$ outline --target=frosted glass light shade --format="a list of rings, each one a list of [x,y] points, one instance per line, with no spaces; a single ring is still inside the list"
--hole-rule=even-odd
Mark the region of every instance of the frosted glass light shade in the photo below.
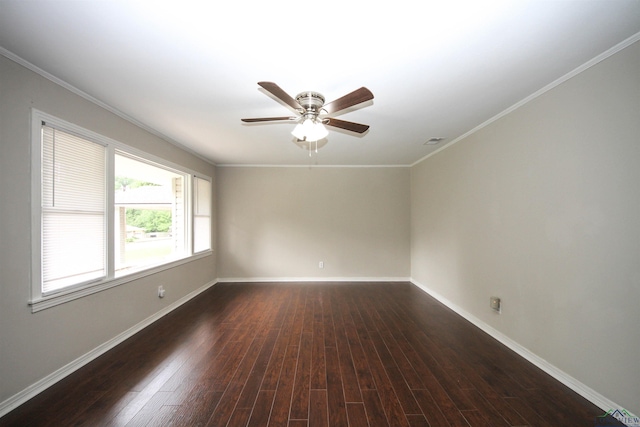
[[[304,127],[302,123],[298,123],[295,127],[291,134],[299,140],[304,140],[305,138],[305,134]]]
[[[328,132],[322,123],[315,123],[311,128],[307,134],[307,139],[311,141],[316,141],[325,138],[328,134]]]
[[[315,141],[325,138],[328,134],[328,132],[322,123],[316,122],[310,119],[306,119],[303,123],[297,125],[292,132],[293,136],[300,140]]]

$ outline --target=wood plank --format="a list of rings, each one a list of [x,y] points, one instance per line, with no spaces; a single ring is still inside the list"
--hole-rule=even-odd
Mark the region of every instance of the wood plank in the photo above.
[[[349,427],[369,427],[369,425],[366,414],[365,408],[363,403],[347,403],[346,407],[348,418],[348,423]]]
[[[244,387],[237,403],[237,408],[252,408],[261,385],[279,333],[278,329],[272,329],[265,338],[257,358],[247,379],[244,384]]]
[[[371,340],[370,340],[369,333],[366,332],[360,337],[376,386],[377,393],[390,426],[401,426],[408,427],[409,425],[404,412],[389,378]]]
[[[360,390],[366,390],[375,389],[375,386],[366,357],[358,336],[357,331],[353,323],[344,324],[347,339],[351,353],[354,368]]]
[[[130,427],[146,426],[153,418],[163,405],[170,395],[170,392],[157,392],[147,401],[145,403],[126,424],[120,424]]]
[[[293,390],[293,395],[290,406],[290,418],[297,420],[304,420],[308,419],[311,364],[312,342],[312,333],[307,332],[303,332],[300,342],[300,348],[298,358]]]
[[[310,399],[309,422],[309,427],[329,427],[328,412],[328,399],[326,390],[319,390],[315,389],[310,391]]]
[[[306,296],[308,288],[302,287],[296,296],[295,305],[295,313],[293,318],[290,324],[290,337],[289,346],[299,346],[300,342],[301,334],[304,327],[303,322],[305,318]]]
[[[376,350],[388,378],[403,409],[405,414],[420,414],[420,409],[405,379],[398,368],[393,357],[377,331],[370,331],[369,334],[373,346]]]
[[[407,415],[407,418],[411,427],[430,427],[430,425],[424,416],[425,415]]]
[[[191,387],[201,375],[205,373],[211,365],[213,359],[214,361],[230,341],[233,336],[233,330],[226,328],[223,331],[212,339],[206,344],[201,346],[165,383],[161,387],[160,391],[170,391],[177,395],[176,391],[179,389],[189,392]]]
[[[445,389],[449,399],[452,400],[457,410],[471,410],[475,409],[456,382],[447,374],[434,357],[438,352],[438,346],[431,341],[425,333],[421,332],[419,333],[406,336],[409,342],[421,356],[422,360],[427,366],[429,370],[440,385]]]
[[[181,404],[173,407],[177,409],[173,418],[168,421],[166,425],[187,426],[205,426],[218,404],[223,394],[222,392],[212,392],[204,390],[199,390],[192,394]]]
[[[326,376],[325,353],[325,347],[324,326],[322,322],[314,321],[313,326],[312,359],[311,364],[310,385],[311,389],[326,389]]]
[[[326,347],[325,352],[327,371],[327,392],[329,419],[329,426],[344,426],[348,425],[344,395],[343,380],[340,371],[339,361],[336,347]]]
[[[340,303],[339,299],[336,298],[331,300],[332,310],[332,315],[334,322],[334,327],[339,366],[342,378],[344,398],[346,402],[362,402],[362,398],[355,369],[350,347],[346,335],[342,314],[339,307]]]
[[[492,425],[479,411],[475,410],[465,410],[461,412],[467,421],[467,425],[475,427],[492,427]]]
[[[334,324],[330,301],[329,303],[330,298],[325,298],[323,306],[323,325],[324,337],[325,341],[324,343],[325,347],[336,347],[336,342]]]
[[[231,416],[228,422],[227,426],[246,426],[251,415],[251,408],[240,408],[236,407]]]
[[[440,407],[428,390],[414,390],[414,395],[421,408],[422,412],[430,425],[437,426],[445,426],[449,425],[447,419],[440,409]]]
[[[295,295],[289,292],[286,301],[282,306],[283,312],[280,322],[279,334],[261,386],[260,390],[276,390],[280,375],[284,358],[290,337],[288,330],[288,326],[294,313],[296,308],[293,302]]]
[[[376,390],[362,390],[363,399],[369,424],[372,427],[378,427],[389,426],[389,423],[385,414],[382,403]]]
[[[511,408],[512,408],[522,417],[526,420],[528,425],[532,427],[552,427],[552,424],[543,419],[538,413],[520,398],[503,398]]]
[[[280,376],[289,340],[289,336],[279,333],[270,359],[260,388],[262,390],[276,390]]]
[[[499,399],[495,402],[503,404],[500,410],[496,408],[484,397],[475,389],[465,389],[463,392],[477,409],[480,414],[494,427],[508,427],[514,425],[526,425],[527,421],[525,420],[511,408],[510,409],[504,400]],[[505,417],[513,419],[514,411],[517,416],[515,422],[506,420]]]
[[[262,390],[258,393],[247,427],[263,427],[268,425],[275,393],[273,390]]]
[[[233,412],[240,397],[241,393],[264,343],[264,339],[260,337],[255,337],[244,355],[242,355],[238,367],[227,385],[218,405],[212,414],[207,424],[209,426],[215,426],[226,425]]]
[[[268,426],[280,426],[287,425],[289,419],[290,405],[294,383],[294,379],[299,349],[299,346],[287,346],[279,382],[276,392],[272,409],[271,415]]]

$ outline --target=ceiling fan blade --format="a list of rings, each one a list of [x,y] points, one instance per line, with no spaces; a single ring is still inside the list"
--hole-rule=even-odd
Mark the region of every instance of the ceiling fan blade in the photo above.
[[[367,101],[372,100],[374,97],[372,93],[366,87],[362,87],[354,91],[323,106],[323,109],[327,111],[328,114],[331,114],[361,103]]]
[[[266,90],[279,99],[292,108],[296,110],[304,109],[299,103],[276,84],[272,82],[259,82],[257,84]]]
[[[299,119],[296,117],[269,117],[267,118],[245,118],[240,120],[247,123],[263,122],[272,121],[291,121]]]
[[[364,133],[369,129],[369,125],[366,125],[348,121],[332,118],[328,118],[323,121],[324,124],[342,129],[343,129],[358,133]]]

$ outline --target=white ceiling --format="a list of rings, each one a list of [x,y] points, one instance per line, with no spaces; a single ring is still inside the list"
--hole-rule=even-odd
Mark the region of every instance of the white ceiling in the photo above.
[[[489,120],[610,49],[640,32],[640,0],[477,1],[420,1],[398,0],[390,2],[331,0],[304,3],[299,0],[199,1],[125,0],[0,0],[0,53],[19,58],[97,100],[131,120],[217,164],[284,165],[410,165]],[[372,126],[363,137],[332,129],[324,147],[313,157],[293,143],[293,123],[243,124],[241,118],[291,115],[291,111],[258,87],[258,81],[273,81],[292,96],[306,90],[319,91],[330,101],[364,85],[374,93],[375,99],[361,108],[350,109],[338,118]],[[430,137],[446,137],[438,146],[423,145]]]

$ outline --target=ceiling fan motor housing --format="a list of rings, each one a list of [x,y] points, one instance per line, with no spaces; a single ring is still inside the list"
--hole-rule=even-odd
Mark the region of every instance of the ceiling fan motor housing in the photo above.
[[[321,109],[325,102],[325,98],[322,94],[315,92],[310,91],[306,91],[299,94],[295,98],[298,103],[304,108],[307,113],[314,113],[315,115],[319,114]]]

